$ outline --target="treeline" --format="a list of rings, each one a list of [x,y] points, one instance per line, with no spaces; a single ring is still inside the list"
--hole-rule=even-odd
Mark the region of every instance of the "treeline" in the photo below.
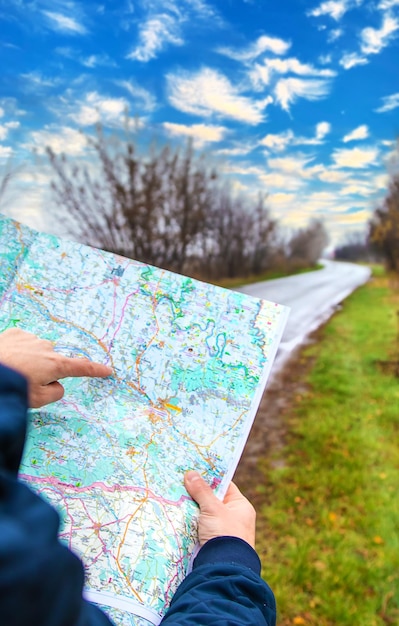
[[[388,192],[381,204],[375,211],[369,225],[369,241],[372,249],[382,256],[385,261],[387,269],[399,273],[399,140],[396,149],[396,157],[394,160],[394,166],[396,170],[391,175],[389,185]]]
[[[380,255],[373,249],[368,239],[367,233],[354,233],[347,236],[344,242],[335,248],[334,255],[335,259],[350,262],[369,262],[380,261],[381,259]]]
[[[380,204],[375,210],[369,223],[366,235],[357,234],[352,236],[343,244],[335,249],[335,258],[350,261],[384,261],[388,270],[399,273],[399,139],[395,151],[391,158],[391,170],[387,194]]]
[[[139,152],[133,140],[106,136],[99,127],[95,136],[87,138],[94,160],[89,164],[73,162],[47,147],[47,154],[55,176],[52,185],[57,206],[61,209],[63,222],[73,236],[86,243],[174,271],[206,279],[258,275],[275,268],[287,270],[311,266],[316,263],[327,243],[327,235],[323,224],[316,220],[287,238],[268,210],[265,196],[259,194],[255,200],[233,194],[226,181],[208,161],[205,155],[196,155],[190,142],[184,148],[165,146],[157,148],[154,144],[145,155]]]

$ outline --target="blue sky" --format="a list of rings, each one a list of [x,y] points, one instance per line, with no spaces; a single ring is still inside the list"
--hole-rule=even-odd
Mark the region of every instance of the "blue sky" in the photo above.
[[[282,224],[290,228],[302,227],[312,217],[324,218],[333,243],[364,227],[375,205],[386,191],[387,170],[399,130],[399,0],[135,0],[77,2],[70,0],[0,0],[0,50],[1,60],[0,93],[0,170],[11,157],[13,164],[23,164],[1,210],[37,228],[58,229],[51,224],[50,170],[42,154],[45,144],[80,161],[92,158],[82,131],[91,134],[97,121],[116,131],[123,126],[126,109],[140,120],[145,133],[162,141],[181,142],[192,136],[196,147],[206,152],[237,193],[256,195],[259,190],[269,193],[269,207]]]

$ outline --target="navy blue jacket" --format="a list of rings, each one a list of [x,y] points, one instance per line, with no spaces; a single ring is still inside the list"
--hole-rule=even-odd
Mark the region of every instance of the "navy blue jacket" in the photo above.
[[[84,570],[80,559],[58,541],[59,516],[53,508],[17,479],[26,433],[27,393],[26,382],[22,376],[0,365],[0,625],[8,626],[111,626],[111,622],[100,609],[83,599]],[[245,542],[237,538],[223,537],[208,541],[200,550],[194,562],[193,570],[178,588],[170,607],[162,621],[167,626],[249,626],[275,626],[276,611],[273,593],[260,577],[260,561],[255,551]]]

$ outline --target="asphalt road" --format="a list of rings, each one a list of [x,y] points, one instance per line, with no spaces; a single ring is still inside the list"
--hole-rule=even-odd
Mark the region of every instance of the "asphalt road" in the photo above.
[[[307,336],[329,318],[343,300],[358,287],[369,279],[370,275],[369,268],[349,263],[332,261],[324,261],[325,265],[323,269],[312,272],[251,284],[238,289],[241,292],[290,306],[291,310],[273,369],[273,373],[280,369],[286,359],[298,346],[306,341]]]

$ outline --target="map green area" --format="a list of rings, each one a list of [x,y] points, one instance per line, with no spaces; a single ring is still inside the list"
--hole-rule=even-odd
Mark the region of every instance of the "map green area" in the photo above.
[[[183,487],[183,475],[187,469],[197,469],[222,498],[235,470],[260,401],[287,316],[287,308],[198,281],[128,259],[42,233],[0,216],[0,333],[13,325],[53,341],[57,350],[70,356],[84,357],[113,366],[114,375],[106,379],[65,379],[65,397],[59,402],[31,412],[29,430],[20,477],[58,509],[62,519],[61,539],[82,557],[87,573],[86,596],[101,605],[117,623],[126,626],[145,626],[158,623],[187,572],[196,541],[197,508]]]

